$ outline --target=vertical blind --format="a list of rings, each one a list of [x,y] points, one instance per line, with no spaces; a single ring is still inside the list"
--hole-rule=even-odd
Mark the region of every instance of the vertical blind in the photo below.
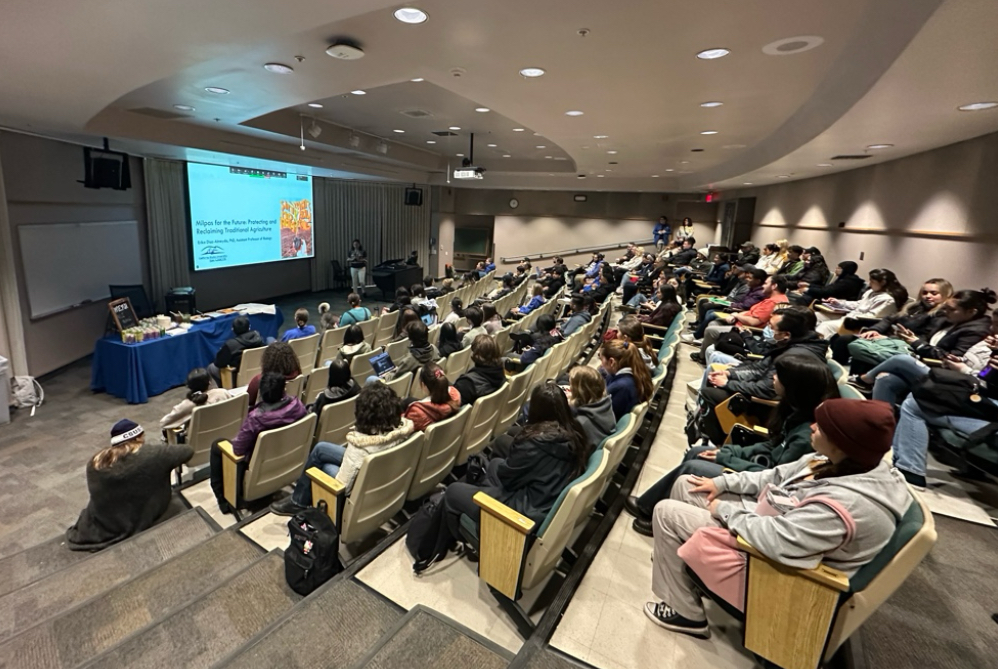
[[[336,259],[343,268],[353,240],[358,238],[366,250],[369,269],[384,261],[399,258],[406,259],[413,250],[417,251],[421,266],[429,260],[430,217],[429,188],[424,188],[424,201],[422,206],[408,206],[404,205],[405,185],[397,184],[317,178],[313,180],[315,252],[312,274],[312,291],[327,290],[331,285],[331,261]]]

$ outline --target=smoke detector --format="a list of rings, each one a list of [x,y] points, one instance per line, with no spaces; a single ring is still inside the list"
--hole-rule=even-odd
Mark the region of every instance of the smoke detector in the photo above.
[[[362,58],[365,54],[360,48],[347,44],[335,44],[326,49],[326,53],[331,57],[342,60],[357,60]]]

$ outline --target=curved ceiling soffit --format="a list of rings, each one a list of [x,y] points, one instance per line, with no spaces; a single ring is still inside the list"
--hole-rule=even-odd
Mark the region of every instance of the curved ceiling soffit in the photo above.
[[[719,166],[675,179],[675,190],[694,190],[763,168],[802,147],[828,129],[866,95],[904,51],[944,0],[878,0],[868,4],[859,24],[860,28],[843,48],[842,54],[808,100],[793,115],[768,137],[733,159]]]

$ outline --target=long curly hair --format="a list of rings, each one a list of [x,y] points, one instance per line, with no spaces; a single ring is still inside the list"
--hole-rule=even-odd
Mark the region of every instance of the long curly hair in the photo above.
[[[263,354],[261,364],[263,374],[270,372],[277,373],[285,377],[293,377],[301,374],[301,367],[297,356],[290,344],[285,342],[273,342],[267,346]]]
[[[399,427],[402,410],[401,400],[392,388],[382,382],[373,382],[364,386],[357,398],[355,413],[355,430],[363,434],[374,435],[387,433]]]

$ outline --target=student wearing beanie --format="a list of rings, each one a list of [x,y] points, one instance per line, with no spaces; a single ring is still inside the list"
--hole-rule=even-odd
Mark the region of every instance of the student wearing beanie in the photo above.
[[[113,426],[109,446],[99,452],[87,463],[86,474],[90,500],[74,525],[67,530],[67,545],[73,551],[98,551],[146,529],[184,508],[179,504],[172,505],[171,472],[193,456],[192,446],[182,444],[178,445],[146,443],[143,427],[130,420],[122,419]]]
[[[883,459],[890,448],[895,424],[892,407],[884,402],[830,398],[816,409],[811,441],[815,451],[794,462],[759,472],[726,473],[712,478],[691,476],[677,482],[669,499],[657,503],[653,516],[654,548],[652,589],[659,600],[645,604],[645,614],[655,623],[669,630],[705,638],[710,634],[701,599],[685,569],[688,564],[712,591],[725,597],[735,607],[744,610],[744,563],[731,541],[729,550],[701,550],[701,540],[683,546],[699,528],[726,528],[723,537],[730,542],[729,534],[742,538],[770,559],[794,568],[811,569],[822,563],[851,575],[875,557],[887,543],[913,500],[902,476]]]

